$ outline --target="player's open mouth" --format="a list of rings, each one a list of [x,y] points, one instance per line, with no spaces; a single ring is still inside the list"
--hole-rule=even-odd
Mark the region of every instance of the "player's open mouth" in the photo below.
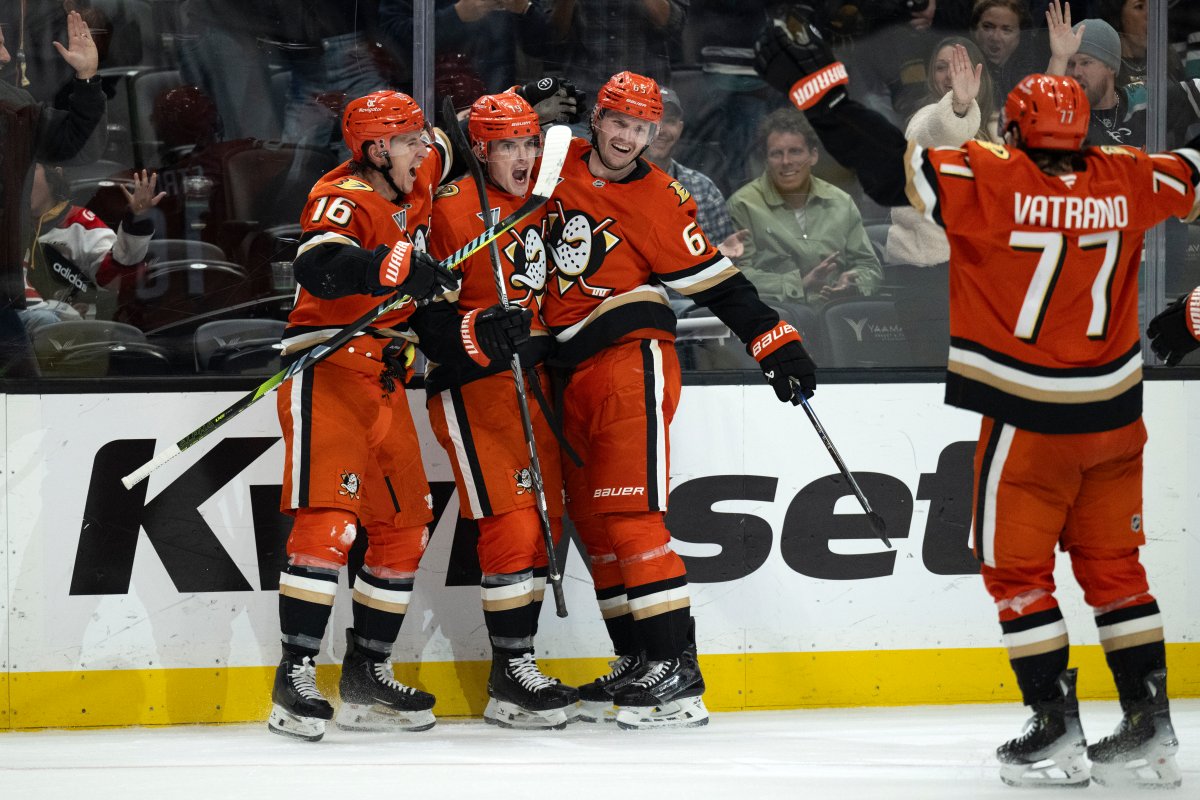
[[[512,177],[515,182],[522,183],[527,180],[529,173],[528,168],[519,168],[513,170]]]

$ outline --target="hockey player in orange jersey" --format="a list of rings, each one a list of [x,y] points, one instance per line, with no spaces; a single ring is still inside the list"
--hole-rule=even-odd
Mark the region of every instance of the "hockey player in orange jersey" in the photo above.
[[[413,324],[431,364],[425,379],[431,425],[453,466],[462,517],[478,520],[482,607],[493,655],[484,719],[490,723],[517,728],[563,728],[574,715],[578,692],[541,672],[534,655],[534,639],[547,576],[547,559],[539,515],[535,505],[530,460],[510,362],[516,348],[529,385],[546,397],[549,389],[543,365],[552,343],[540,316],[540,301],[546,287],[547,258],[542,238],[543,214],[537,212],[501,238],[498,248],[510,307],[499,306],[490,252],[482,251],[460,264],[461,286],[456,303],[433,303],[414,315]],[[478,191],[470,175],[441,188],[435,200],[430,252],[437,257],[448,254],[521,206],[532,187],[534,170],[543,142],[537,114],[526,101],[513,93],[481,96],[471,107],[468,126],[473,155],[484,163],[491,220],[483,221]],[[528,403],[554,538],[561,533],[562,479],[557,441],[538,403]]]
[[[447,170],[448,148],[436,140],[416,102],[402,93],[377,92],[347,104],[341,131],[353,158],[326,174],[311,191],[301,218],[303,232],[294,268],[300,289],[283,338],[285,360],[321,343],[399,290],[410,299],[334,354],[284,383],[276,397],[286,449],[281,509],[295,518],[287,544],[288,566],[281,575],[279,591],[283,657],[276,674],[269,727],[273,732],[313,741],[320,739],[333,709],[316,688],[314,667],[337,590],[338,576],[361,524],[370,532],[364,565],[353,581],[353,626],[348,632],[340,686],[339,727],[362,730],[423,729],[434,724],[433,696],[396,682],[388,659],[408,606],[418,563],[428,538],[431,503],[415,429],[402,386],[412,350],[407,322],[417,302],[456,287],[456,277],[424,253],[435,189]]]
[[[950,246],[950,341],[946,402],[984,415],[975,457],[973,538],[986,588],[996,603],[1003,637],[1024,701],[1034,713],[1023,735],[998,747],[1002,781],[1015,785],[1087,785],[1090,779],[1108,785],[1175,786],[1182,780],[1173,755],[1178,747],[1169,716],[1163,622],[1138,554],[1145,541],[1142,519],[1142,364],[1138,318],[1138,275],[1144,231],[1168,217],[1196,218],[1200,154],[1192,147],[1150,156],[1128,147],[1082,148],[1090,116],[1086,96],[1074,79],[1041,75],[1027,76],[1008,96],[1002,121],[1005,145],[969,141],[962,149],[908,146],[897,129],[846,96],[847,75],[800,9],[770,24],[758,44],[758,70],[805,112],[833,157],[856,170],[871,198],[887,206],[909,204],[946,230]],[[1115,732],[1087,747],[1075,693],[1076,670],[1068,668],[1068,636],[1052,580],[1056,546],[1067,552],[1094,619],[1125,715]]]
[[[582,458],[582,468],[564,461],[569,514],[587,548],[597,597],[617,657],[611,672],[580,688],[582,718],[615,721],[626,728],[699,726],[707,723],[684,563],[672,549],[664,521],[669,487],[669,426],[679,400],[682,379],[674,345],[676,319],[666,297],[668,287],[709,308],[728,325],[758,361],[780,400],[791,401],[796,390],[811,394],[816,387],[815,368],[795,330],[760,300],[751,283],[710,243],[696,220],[696,203],[682,185],[641,157],[654,137],[662,115],[661,91],[652,79],[622,71],[600,89],[591,120],[592,141],[574,140],[548,213],[549,247],[554,262],[542,314],[557,343],[556,361],[569,371],[562,409],[565,439]]]

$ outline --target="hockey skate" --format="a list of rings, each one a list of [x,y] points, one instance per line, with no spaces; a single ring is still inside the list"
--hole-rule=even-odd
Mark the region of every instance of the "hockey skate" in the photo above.
[[[1078,703],[1075,690],[1077,670],[1068,668],[1056,679],[1060,697],[1032,704],[1033,715],[1027,722],[1022,735],[1001,745],[997,750],[1001,780],[1008,785],[1020,787],[1048,786],[1082,788],[1089,785],[1089,770],[1084,757],[1086,742],[1080,721]]]
[[[578,718],[583,721],[596,723],[615,722],[617,711],[614,705],[612,693],[627,684],[639,675],[645,667],[646,661],[643,652],[629,655],[622,655],[609,663],[610,671],[589,683],[578,687],[579,701]]]
[[[625,729],[699,727],[708,724],[709,715],[701,697],[705,690],[704,680],[699,668],[696,647],[693,640],[677,658],[659,661],[650,661],[640,675],[613,692],[613,700],[617,708],[616,720],[619,727]]]
[[[341,729],[374,732],[399,731],[422,731],[433,727],[436,720],[431,710],[435,703],[435,696],[396,681],[389,661],[373,660],[358,650],[352,631],[347,631],[347,650],[343,663],[339,691],[342,703],[334,723]]]
[[[542,673],[532,653],[526,653],[515,657],[494,655],[488,685],[489,702],[484,712],[484,718],[487,723],[514,729],[563,729],[574,718],[573,711],[579,697],[578,690]]]
[[[277,669],[272,693],[273,707],[268,723],[269,730],[274,733],[308,741],[319,741],[325,733],[325,722],[333,717],[333,709],[317,688],[315,665],[312,658],[307,656],[301,657],[285,653]]]
[[[1169,715],[1165,670],[1158,670],[1145,677],[1149,695],[1145,700],[1131,706],[1125,713],[1115,732],[1087,748],[1087,754],[1092,763],[1091,774],[1098,784],[1105,786],[1147,788],[1172,788],[1181,786],[1182,776],[1175,759],[1178,743]]]

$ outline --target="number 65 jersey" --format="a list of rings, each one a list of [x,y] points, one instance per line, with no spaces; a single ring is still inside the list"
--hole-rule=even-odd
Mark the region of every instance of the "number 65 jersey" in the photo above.
[[[1196,185],[1200,178],[1200,153],[1187,149],[1152,155],[1127,147],[1089,148],[1081,153],[1085,168],[1059,177],[1046,174],[1021,150],[972,141],[961,148],[924,149],[912,143],[907,151],[908,197],[913,206],[945,229],[950,244],[950,334],[946,402],[1031,431],[1047,433],[1087,433],[1114,429],[1140,418],[1142,408],[1140,326],[1138,318],[1138,276],[1145,230],[1173,215],[1190,220],[1197,215]]]

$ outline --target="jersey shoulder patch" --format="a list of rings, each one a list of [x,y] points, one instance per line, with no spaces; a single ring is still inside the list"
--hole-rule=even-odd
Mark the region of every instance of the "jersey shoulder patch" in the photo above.
[[[331,185],[336,189],[351,191],[361,191],[374,192],[373,188],[368,184],[356,178],[347,176],[341,179]]]
[[[997,158],[1003,160],[1010,160],[1011,154],[1007,147],[1004,145],[988,141],[976,140],[973,142],[980,148],[990,153]]]
[[[667,187],[674,192],[678,200],[678,204],[682,205],[688,201],[691,197],[691,193],[680,183],[676,180],[672,180]]]
[[[458,194],[460,190],[457,184],[452,183],[441,186],[437,191],[434,198],[445,198],[452,197]]]

